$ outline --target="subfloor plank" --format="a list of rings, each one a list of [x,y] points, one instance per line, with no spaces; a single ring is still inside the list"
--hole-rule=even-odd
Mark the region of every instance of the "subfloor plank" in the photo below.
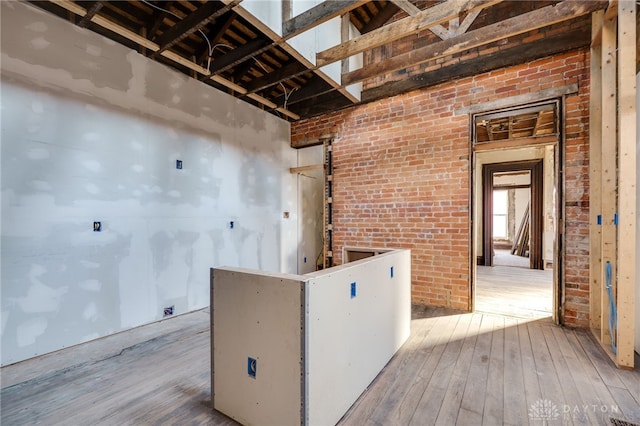
[[[416,425],[434,424],[443,401],[445,393],[449,383],[453,369],[460,352],[471,321],[471,314],[460,315],[458,322],[433,372],[428,372],[430,379],[428,384],[418,404],[409,424]],[[421,370],[420,374],[424,374]]]
[[[377,424],[407,424],[411,419],[438,362],[459,320],[459,315],[449,315],[435,321],[434,332],[430,334],[424,346],[424,352],[412,362],[413,368],[407,369],[401,378],[405,384],[395,386],[389,393],[389,397],[374,410],[371,417]],[[354,416],[345,418],[345,424],[358,424],[353,420],[358,418]]]
[[[473,314],[464,341],[455,365],[451,374],[451,379],[448,387],[444,395],[443,401],[439,409],[436,425],[448,426],[456,423],[461,404],[467,377],[482,319],[482,315]]]
[[[540,386],[538,370],[535,363],[532,346],[538,342],[532,342],[527,321],[523,320],[518,320],[518,334],[523,376],[524,394],[524,399],[526,403],[528,418],[532,408],[542,400],[542,394]]]
[[[511,425],[515,426],[524,424],[528,421],[528,417],[526,399],[519,394],[525,388],[522,358],[522,351],[520,347],[520,341],[518,329],[518,321],[511,318],[505,318],[504,340],[505,338],[504,351],[504,414],[503,423],[506,425]]]
[[[502,423],[504,415],[503,409],[504,405],[504,317],[492,316],[493,326],[491,347],[484,405],[482,421],[482,425],[496,425]]]
[[[481,424],[484,406],[486,387],[491,349],[491,345],[494,322],[492,316],[482,315],[481,324],[475,346],[467,377],[464,391],[461,403],[461,409],[457,421],[458,424]]]

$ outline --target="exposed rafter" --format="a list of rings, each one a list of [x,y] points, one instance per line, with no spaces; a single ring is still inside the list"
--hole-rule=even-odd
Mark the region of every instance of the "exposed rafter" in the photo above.
[[[467,0],[463,1],[457,0],[449,0],[422,11],[413,16],[408,17],[385,26],[318,53],[316,57],[317,66],[323,66],[391,42],[416,33],[435,25],[444,23],[458,16],[461,12],[470,11],[487,7],[500,2],[502,0]]]
[[[405,12],[410,16],[414,16],[418,14],[421,10],[416,6],[408,0],[391,0],[391,2],[397,6],[397,7]]]
[[[342,75],[342,84],[347,85],[370,78],[423,63],[428,61],[447,56],[536,29],[562,22],[581,16],[606,7],[607,1],[592,1],[586,2],[570,0],[565,0],[557,4],[549,6],[472,31],[447,40],[436,43],[369,65],[363,68]]]
[[[438,25],[428,28],[433,32],[439,37],[443,40],[445,40],[459,35],[465,33],[478,16],[482,10],[476,10],[467,14],[461,25],[459,22],[459,18],[457,17],[450,20],[447,28],[441,25]]]
[[[86,14],[80,21],[77,25],[82,28],[86,27],[87,25],[95,15],[103,6],[104,5],[104,1],[97,1],[92,7],[88,9]]]
[[[307,30],[319,25],[331,19],[344,14],[364,4],[368,0],[342,0],[340,1],[325,1],[287,21],[283,22],[282,29],[283,38],[288,39]]]
[[[160,47],[158,54],[168,49],[193,33],[227,12],[242,0],[236,0],[233,2],[221,7],[221,3],[215,2],[207,2],[195,11],[173,26],[159,37],[157,41]]]

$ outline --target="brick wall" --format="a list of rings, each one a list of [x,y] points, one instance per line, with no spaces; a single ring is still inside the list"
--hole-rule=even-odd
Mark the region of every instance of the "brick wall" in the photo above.
[[[589,309],[588,298],[588,50],[579,50],[487,73],[355,107],[312,119],[302,120],[292,125],[292,143],[333,132],[338,135],[334,145],[334,250],[337,264],[341,263],[341,249],[345,246],[412,248],[412,296],[414,302],[466,310],[470,307],[469,285],[471,264],[469,127],[468,116],[455,116],[454,111],[461,107],[574,83],[578,84],[579,94],[567,97],[565,162],[566,180],[565,204],[566,212],[565,248],[566,324],[587,327]]]

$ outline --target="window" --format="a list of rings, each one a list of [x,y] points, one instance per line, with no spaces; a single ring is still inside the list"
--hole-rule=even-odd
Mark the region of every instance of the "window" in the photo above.
[[[493,195],[493,238],[508,239],[508,190],[494,190]]]

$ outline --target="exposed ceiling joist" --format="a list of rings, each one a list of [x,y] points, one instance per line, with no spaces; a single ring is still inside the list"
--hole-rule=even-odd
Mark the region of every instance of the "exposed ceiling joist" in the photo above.
[[[448,0],[432,7],[421,11],[415,15],[403,19],[380,28],[318,53],[316,57],[316,66],[323,66],[391,42],[416,33],[435,25],[444,23],[457,16],[463,12],[486,8],[503,0]]]
[[[283,22],[282,29],[283,38],[287,39],[308,30],[325,22],[331,19],[347,13],[363,4],[368,0],[342,0],[340,1],[325,1],[287,21]]]
[[[209,69],[211,73],[215,74],[227,69],[238,63],[244,62],[244,61],[257,55],[257,51],[273,44],[269,40],[258,38],[248,42],[245,44],[235,48],[212,62]]]
[[[83,28],[87,27],[86,26],[100,9],[104,6],[104,1],[97,1],[92,7],[88,9],[86,14],[81,20],[78,24],[79,27]]]
[[[207,2],[173,26],[159,37],[157,42],[160,46],[158,53],[162,52],[174,45],[214,20],[228,11],[242,0],[236,0],[233,2],[221,7],[221,3],[215,2]]]
[[[246,85],[247,92],[256,92],[277,84],[281,83],[291,78],[308,71],[308,69],[298,62],[293,62],[292,64],[286,65],[279,69],[273,72],[268,74],[262,78],[257,79]]]
[[[141,46],[156,52],[160,49],[159,44],[151,41],[138,34],[123,27],[102,16],[96,14],[91,18],[91,22],[111,31]],[[160,53],[162,56],[175,62],[191,70],[207,76],[211,75],[209,70],[169,50],[166,50]],[[273,110],[275,110],[295,120],[301,118],[296,114],[275,104],[269,100],[261,96],[254,93],[246,96],[257,102]],[[87,10],[81,6],[69,0],[52,0],[51,2],[56,4],[73,13],[82,17],[87,15]],[[211,79],[217,83],[222,85],[242,95],[247,94],[247,90],[240,86],[218,75],[214,75]],[[238,2],[235,0],[225,0],[227,4]]]
[[[370,78],[423,63],[435,59],[462,52],[466,50],[547,26],[572,19],[606,7],[607,1],[587,1],[565,0],[557,4],[544,7],[458,36],[450,39],[433,44],[371,64],[366,67],[342,75],[342,85],[348,85]]]
[[[361,30],[361,34],[365,34],[370,32],[379,28],[392,18],[395,13],[399,10],[397,6],[394,3],[388,2],[367,24],[363,26]]]

